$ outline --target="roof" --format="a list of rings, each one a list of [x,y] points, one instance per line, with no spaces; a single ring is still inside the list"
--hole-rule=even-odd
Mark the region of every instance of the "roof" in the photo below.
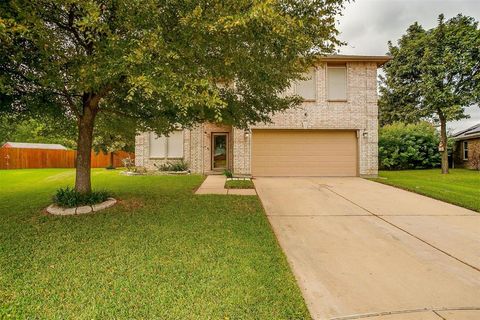
[[[392,59],[392,57],[384,55],[379,56],[361,55],[348,55],[335,54],[331,55],[327,55],[318,57],[320,61],[329,62],[375,62],[377,65],[377,67],[381,67],[384,64]]]
[[[463,140],[475,138],[480,138],[480,123],[477,124],[464,130],[458,132],[452,135],[452,136],[454,139],[455,140]]]
[[[11,142],[7,142],[1,147],[6,148],[13,148],[44,149],[64,150],[68,149],[64,146],[60,144],[56,144],[36,143],[31,143]]]

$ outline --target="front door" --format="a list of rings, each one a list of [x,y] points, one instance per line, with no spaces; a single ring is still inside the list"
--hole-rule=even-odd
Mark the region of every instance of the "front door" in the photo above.
[[[212,133],[212,169],[217,170],[226,169],[228,164],[228,151],[227,153],[228,147],[228,133]]]

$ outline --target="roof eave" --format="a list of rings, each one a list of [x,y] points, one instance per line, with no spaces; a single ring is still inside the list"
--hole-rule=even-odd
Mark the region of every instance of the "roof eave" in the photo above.
[[[464,135],[456,137],[453,137],[453,140],[457,141],[468,140],[473,139],[480,138],[480,133],[478,133],[476,134],[468,135]]]
[[[319,56],[318,60],[324,62],[373,62],[377,64],[377,68],[382,66],[387,62],[391,60],[393,58],[390,56],[375,56],[353,55],[326,55],[324,56]]]

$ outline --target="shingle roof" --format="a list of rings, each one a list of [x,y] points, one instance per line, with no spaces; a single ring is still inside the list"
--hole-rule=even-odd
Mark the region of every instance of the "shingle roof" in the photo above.
[[[454,134],[453,135],[452,137],[456,140],[460,140],[472,138],[480,137],[480,123],[477,124],[464,130],[458,132]]]
[[[62,150],[66,150],[68,149],[64,146],[60,144],[55,144],[35,143],[31,143],[11,142],[6,142],[3,146],[3,147],[8,148],[21,148],[42,149],[49,149]]]

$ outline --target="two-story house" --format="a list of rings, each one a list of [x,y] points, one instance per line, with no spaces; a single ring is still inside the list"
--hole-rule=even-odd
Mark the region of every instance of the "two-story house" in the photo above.
[[[182,159],[188,163],[193,173],[208,174],[229,169],[236,174],[258,176],[376,176],[378,169],[378,118],[377,95],[377,69],[391,58],[384,56],[330,55],[319,59],[315,67],[310,72],[307,80],[298,82],[291,86],[292,92],[304,98],[304,102],[300,106],[272,116],[273,123],[256,125],[246,130],[220,124],[206,123],[191,129],[173,132],[167,137],[148,132],[142,133],[136,137],[135,161],[137,166],[143,166],[149,169],[155,169],[155,164]]]

